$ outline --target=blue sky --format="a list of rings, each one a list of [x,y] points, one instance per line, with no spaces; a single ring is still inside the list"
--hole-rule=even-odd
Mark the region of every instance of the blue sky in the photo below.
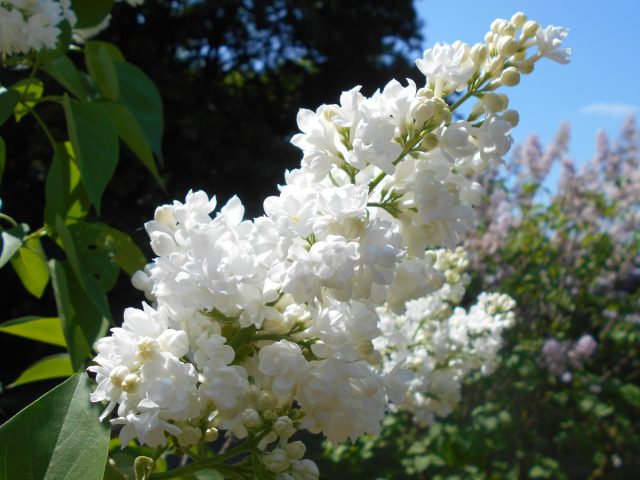
[[[521,84],[505,91],[511,98],[510,107],[520,111],[521,123],[513,132],[516,142],[522,141],[530,133],[537,133],[544,145],[549,144],[562,121],[569,121],[572,126],[571,153],[579,164],[586,161],[593,155],[596,131],[603,129],[615,136],[629,112],[640,112],[640,1],[634,0],[524,0],[520,1],[494,0],[470,1],[416,0],[416,7],[424,24],[425,49],[440,41],[452,42],[459,39],[471,44],[482,40],[493,18],[508,18],[519,9],[544,26],[551,24],[568,27],[570,32],[565,42],[573,50],[571,64],[561,65],[548,60],[539,62],[531,75],[523,77]]]

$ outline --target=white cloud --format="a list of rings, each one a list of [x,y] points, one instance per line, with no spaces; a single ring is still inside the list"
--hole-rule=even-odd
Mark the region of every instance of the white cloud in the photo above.
[[[609,103],[601,102],[599,103],[593,103],[583,107],[580,111],[581,114],[595,114],[619,117],[627,116],[638,112],[638,106],[630,104],[618,103]]]

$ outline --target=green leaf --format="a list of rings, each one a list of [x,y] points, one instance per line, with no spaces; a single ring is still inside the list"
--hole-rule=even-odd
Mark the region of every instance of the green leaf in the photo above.
[[[75,13],[77,17],[77,22],[74,28],[83,29],[96,26],[98,24],[110,13],[114,2],[113,0],[72,0],[72,9]]]
[[[142,70],[130,63],[116,62],[115,65],[120,87],[120,101],[134,116],[138,121],[153,151],[157,156],[161,158],[161,143],[163,132],[163,118],[162,101],[158,89]]]
[[[29,110],[34,107],[43,94],[44,88],[43,82],[39,79],[34,77],[21,80],[12,85],[11,88],[19,93],[20,97],[19,103],[15,106],[14,114],[17,122],[19,122],[24,116],[28,114]]]
[[[59,315],[62,321],[63,330],[74,371],[82,368],[85,360],[90,354],[94,343],[106,333],[110,317],[106,317],[78,282],[67,263],[51,259],[49,263],[56,302]]]
[[[0,137],[0,183],[1,185],[3,174],[5,169],[6,163],[6,146],[4,141],[2,137]]]
[[[107,237],[113,244],[115,252],[113,258],[117,265],[131,277],[137,271],[142,269],[148,262],[142,251],[133,241],[130,236],[114,228],[107,227],[106,233]]]
[[[19,100],[20,96],[18,92],[12,89],[8,89],[0,93],[0,126],[12,115]]]
[[[2,250],[0,254],[0,268],[2,267],[15,255],[22,245],[24,235],[24,231],[21,227],[17,226],[4,231],[0,235],[1,240],[2,238]]]
[[[631,384],[626,384],[621,387],[619,391],[624,400],[631,406],[636,408],[640,408],[640,389],[637,385]]]
[[[87,97],[87,88],[83,80],[73,62],[65,55],[56,58],[45,63],[41,67],[42,70],[49,75],[78,98],[83,99]]]
[[[88,401],[93,386],[86,374],[76,374],[28,406],[0,427],[0,480],[101,480],[107,460],[110,431],[109,425],[98,421],[100,408]]]
[[[100,278],[101,270],[97,271],[85,268],[82,261],[86,258],[86,252],[79,252],[74,240],[74,236],[59,216],[56,219],[56,229],[61,245],[65,251],[68,261],[76,280],[86,295],[104,318],[111,322],[111,315],[103,286]],[[115,268],[117,275],[117,268]]]
[[[34,340],[59,346],[66,347],[66,343],[63,332],[60,318],[56,317],[48,317],[29,316],[16,319],[0,324],[0,332],[2,332]]]
[[[80,263],[83,274],[94,279],[103,291],[108,291],[112,289],[116,283],[119,272],[118,264],[114,261],[115,249],[114,243],[109,235],[107,226],[101,223],[77,222],[68,226],[68,230],[74,246],[74,250]]]
[[[80,173],[74,157],[71,144],[67,142],[63,144],[57,144],[49,171],[47,175],[45,186],[45,204],[44,215],[45,223],[55,228],[56,215],[66,219],[80,220],[87,216],[90,202],[81,182]]]
[[[116,168],[118,157],[118,142],[117,133],[113,122],[108,114],[97,104],[79,102],[72,100],[65,94],[63,98],[63,102],[69,135],[75,156],[87,194],[99,213],[100,209],[101,197]]]
[[[86,41],[84,51],[87,68],[103,96],[111,100],[116,100],[119,95],[119,85],[113,59],[105,45],[106,42],[96,41]]]
[[[119,104],[106,102],[99,104],[104,108],[114,121],[116,128],[121,139],[151,172],[160,184],[162,183],[152,152],[150,144],[136,117],[125,107]]]
[[[20,376],[11,384],[7,388],[11,388],[38,381],[56,378],[68,377],[74,374],[68,353],[63,353],[47,357],[33,364],[20,374]]]
[[[25,242],[15,255],[11,259],[12,265],[27,291],[39,299],[41,297],[49,281],[49,273],[46,256],[39,238],[31,238]]]

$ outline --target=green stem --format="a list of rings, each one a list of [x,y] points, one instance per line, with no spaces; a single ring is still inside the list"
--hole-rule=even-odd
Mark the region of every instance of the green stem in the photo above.
[[[224,464],[222,463],[250,451],[270,432],[265,431],[250,440],[228,451],[213,458],[198,463],[194,463],[166,472],[159,472],[151,475],[151,479],[156,480],[174,478],[191,474],[208,468],[224,470],[228,472],[233,472],[233,465]]]
[[[1,213],[0,214],[0,219],[3,219],[7,221],[12,224],[13,227],[17,227],[18,225],[18,223],[11,217],[5,214]]]
[[[34,117],[42,129],[46,136],[55,153],[56,147],[56,142],[51,132],[44,122],[40,115],[32,108],[30,108],[29,111]]]

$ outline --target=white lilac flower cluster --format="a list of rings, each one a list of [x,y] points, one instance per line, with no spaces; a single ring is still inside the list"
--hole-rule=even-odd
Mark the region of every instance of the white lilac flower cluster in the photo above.
[[[459,247],[453,251],[441,249],[430,253],[437,257],[436,267],[444,273],[446,281],[443,287],[432,295],[407,302],[404,315],[397,315],[384,308],[379,309],[381,336],[373,343],[384,357],[384,369],[389,372],[401,365],[406,369],[406,387],[403,401],[391,405],[392,409],[411,412],[414,422],[422,426],[432,424],[437,417],[447,416],[460,401],[463,381],[476,371],[489,376],[497,366],[497,354],[503,343],[502,332],[514,324],[514,300],[507,295],[482,293],[475,304],[467,310],[458,306],[464,295],[469,279],[466,273],[469,263],[467,255],[463,249]]]
[[[72,8],[71,0],[0,0],[0,54],[8,55],[17,54],[23,54],[44,49],[53,49],[61,32],[60,24],[66,20],[71,28],[76,25],[77,18]],[[83,40],[106,28],[109,22],[110,16],[107,16],[100,26],[84,29],[74,30],[74,39]],[[124,1],[133,6],[140,6],[145,0],[117,0]]]
[[[51,49],[55,47],[57,39],[61,31],[59,26],[62,21],[67,20],[71,26],[75,25],[76,17],[71,8],[71,0],[0,0],[0,53],[7,55],[22,53],[27,53],[31,50]]]
[[[597,347],[597,341],[590,335],[584,333],[576,342],[565,341],[561,341],[554,338],[548,338],[543,345],[541,351],[541,359],[542,363],[550,373],[557,376],[565,383],[571,382],[573,375],[570,369],[581,369],[586,361],[594,354]]]
[[[377,432],[390,402],[406,403],[412,375],[434,392],[434,382],[458,381],[464,370],[484,367],[489,372],[501,329],[511,322],[509,299],[484,295],[469,313],[457,309],[451,318],[418,333],[419,345],[436,363],[432,373],[404,368],[408,357],[418,358],[402,337],[398,346],[408,351],[404,358],[386,356],[390,344],[375,348],[382,331],[380,312],[425,319],[430,301],[459,301],[464,275],[452,268],[446,252],[425,252],[433,248],[454,246],[473,224],[474,208],[482,197],[482,187],[468,178],[509,151],[516,112],[506,110],[507,97],[493,92],[512,66],[561,50],[551,37],[562,40],[563,34],[546,33],[519,13],[513,22],[497,21],[485,44],[471,48],[461,43],[429,49],[417,64],[427,76],[424,88],[393,81],[369,98],[357,87],[341,95],[339,104],[299,111],[298,122],[301,131],[291,141],[304,152],[300,168],[287,173],[279,195],[264,200],[265,216],[245,221],[243,204],[235,196],[216,212],[216,200],[201,192],[190,192],[184,201],[158,207],[153,220],[145,225],[157,258],[133,278],[134,285],[145,292],[151,304],[125,310],[123,326],[97,343],[94,371],[98,385],[91,400],[108,402],[103,418],[115,412],[114,425],[122,425],[120,436],[123,445],[133,439],[152,446],[167,444],[187,446],[215,439],[221,431],[261,447],[256,457],[281,479],[317,479],[317,467],[304,457],[304,445],[289,440],[296,430],[322,433],[334,443]],[[465,85],[481,104],[468,120],[452,120],[452,110],[442,97]],[[462,367],[446,364],[454,344],[474,356]],[[507,37],[515,47],[495,49]],[[538,45],[538,52],[526,58],[528,48]],[[443,364],[451,380],[436,372]]]

